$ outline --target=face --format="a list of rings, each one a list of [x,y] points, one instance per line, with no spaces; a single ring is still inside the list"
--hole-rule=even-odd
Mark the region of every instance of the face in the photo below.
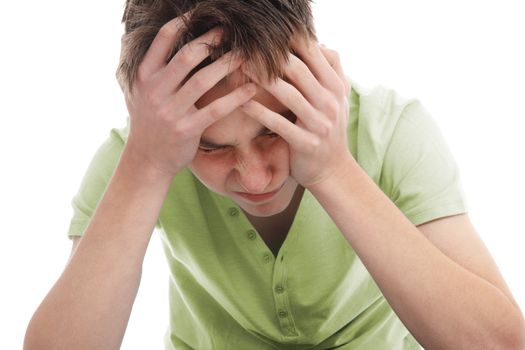
[[[201,182],[211,190],[221,195],[229,197],[250,215],[264,217],[278,214],[288,207],[298,185],[290,176],[289,157],[289,150],[288,145],[281,137],[269,130],[238,108],[229,115],[214,123],[203,132],[199,149],[196,156],[188,167]],[[204,95],[196,104],[197,108],[202,108],[216,99],[233,91],[235,87],[235,74],[231,74],[230,79],[222,81]],[[257,93],[253,99],[289,119],[293,118],[288,109],[262,88],[258,87]]]

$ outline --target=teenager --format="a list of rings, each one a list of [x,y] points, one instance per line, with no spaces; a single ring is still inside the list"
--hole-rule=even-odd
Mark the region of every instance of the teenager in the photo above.
[[[126,99],[129,116],[126,128],[114,129],[94,157],[73,202],[74,214],[68,234],[75,244],[67,267],[33,316],[26,335],[25,349],[118,349],[121,343],[139,284],[144,255],[155,226],[161,234],[170,271],[170,325],[165,338],[166,349],[419,349],[421,345],[429,349],[521,349],[524,343],[523,316],[505,282],[468,218],[457,166],[435,122],[421,104],[383,88],[365,90],[345,76],[336,53],[316,43],[309,1],[261,0],[226,1],[135,1],[128,1],[123,18],[126,28],[117,75]]]

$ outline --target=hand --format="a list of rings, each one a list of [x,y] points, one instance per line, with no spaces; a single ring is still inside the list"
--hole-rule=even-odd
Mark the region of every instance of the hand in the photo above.
[[[140,64],[131,94],[125,96],[126,103],[130,116],[130,129],[126,149],[143,160],[145,165],[152,166],[163,173],[174,175],[192,161],[196,154],[200,138],[204,130],[211,124],[230,113],[252,97],[257,92],[253,83],[243,85],[226,95],[217,99],[200,110],[195,107],[195,102],[229,73],[238,68],[242,62],[229,51],[215,62],[201,69],[182,86],[182,82],[193,69],[209,55],[207,46],[220,39],[221,33],[219,29],[215,28],[183,46],[167,64],[166,61],[182,23],[181,18],[175,18],[160,29]]]
[[[320,46],[314,42],[309,43],[296,38],[292,43],[292,47],[302,59],[290,53],[290,63],[283,69],[287,82],[279,78],[276,82],[260,81],[253,72],[243,70],[250,78],[265,89],[297,116],[295,123],[272,111],[254,100],[245,103],[242,108],[245,112],[282,137],[288,142],[290,149],[290,159],[291,175],[298,183],[307,188],[342,173],[349,162],[355,162],[348,148],[347,137],[348,113],[348,97],[351,89],[346,80],[337,53]]]

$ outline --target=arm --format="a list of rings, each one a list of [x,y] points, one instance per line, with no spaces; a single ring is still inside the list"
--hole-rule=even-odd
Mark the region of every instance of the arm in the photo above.
[[[348,123],[348,100],[349,90],[339,60],[334,52],[320,47],[315,43],[305,43],[299,38],[292,45],[301,58],[290,55],[290,63],[285,69],[286,81],[278,78],[276,82],[263,81],[250,71],[245,72],[297,115],[297,121],[293,123],[255,101],[246,104],[242,107],[248,114],[289,142],[291,174],[301,185],[310,190],[334,221],[362,261],[400,319],[421,344],[429,349],[522,349],[525,345],[525,334],[523,317],[490,257],[477,237],[465,216],[455,219],[439,220],[422,226],[419,231],[362,169],[349,151],[346,132]]]
[[[172,177],[145,166],[125,150],[109,186],[77,248],[61,276],[36,311],[28,326],[24,349],[118,349],[122,341],[133,303],[139,286],[142,264],[146,249],[163,201]]]
[[[209,55],[209,46],[221,33],[213,29],[188,43],[166,64],[166,58],[174,45],[182,19],[176,18],[163,26],[155,37],[138,69],[132,90],[125,92],[126,103],[130,116],[130,129],[128,139],[118,165],[91,221],[64,271],[35,313],[28,326],[24,345],[24,349],[119,349],[139,285],[143,258],[162,205],[173,177],[195,157],[201,135],[206,128],[238,107],[256,93],[254,84],[245,84],[201,109],[195,108],[195,102],[227,75],[240,67],[242,59],[230,52],[198,71],[182,84],[190,72]]]
[[[349,160],[349,171],[326,182],[317,184],[310,189],[333,219],[365,265],[393,309],[417,340],[427,349],[522,349],[524,345],[523,317],[486,251],[477,248],[482,244],[474,235],[464,216],[452,219],[453,224],[442,223],[426,224],[424,231],[435,233],[436,225],[444,225],[440,232],[453,240],[447,246],[452,254],[446,255],[426,238],[403,214],[375,184],[357,164]],[[464,261],[464,267],[457,261],[461,251],[455,245],[462,236],[470,238],[468,244],[477,247],[468,252],[463,248],[463,256],[472,256]]]

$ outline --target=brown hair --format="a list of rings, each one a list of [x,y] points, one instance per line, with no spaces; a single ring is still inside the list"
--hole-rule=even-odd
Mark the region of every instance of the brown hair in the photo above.
[[[165,23],[191,10],[187,16],[182,17],[184,23],[167,62],[188,42],[196,38],[216,26],[221,27],[223,34],[221,42],[210,48],[210,57],[197,66],[190,74],[187,79],[199,69],[209,64],[226,52],[231,50],[245,60],[248,67],[259,74],[266,73],[266,78],[270,80],[283,76],[282,68],[288,61],[288,53],[293,52],[289,47],[291,35],[295,33],[317,41],[315,32],[310,4],[311,0],[127,0],[122,20],[125,25],[125,32],[122,38],[122,51],[116,75],[122,90],[127,93],[131,91],[139,65],[159,30]]]

